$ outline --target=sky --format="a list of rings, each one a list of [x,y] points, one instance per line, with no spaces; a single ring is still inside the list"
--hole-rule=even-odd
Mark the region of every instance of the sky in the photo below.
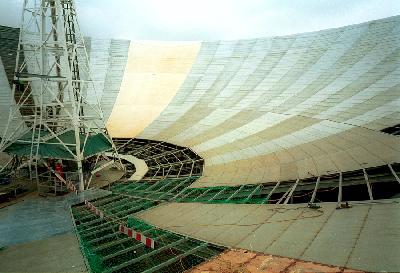
[[[282,35],[313,31],[359,23],[396,15],[400,15],[400,0],[75,0],[80,28],[85,36],[135,40],[161,40],[184,41],[221,40],[241,39]],[[19,26],[23,0],[0,0],[0,25]]]

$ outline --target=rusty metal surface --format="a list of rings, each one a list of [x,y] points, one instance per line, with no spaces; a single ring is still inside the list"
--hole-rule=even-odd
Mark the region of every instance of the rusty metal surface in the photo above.
[[[189,272],[192,273],[251,273],[271,272],[304,273],[312,272],[315,273],[363,273],[363,271],[354,270],[341,267],[338,267],[294,259],[248,251],[243,249],[230,249],[211,260],[195,267]]]

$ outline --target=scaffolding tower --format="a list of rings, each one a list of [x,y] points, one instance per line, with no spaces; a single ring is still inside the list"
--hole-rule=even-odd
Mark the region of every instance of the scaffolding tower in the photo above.
[[[0,143],[0,150],[26,156],[32,178],[38,179],[38,159],[43,158],[50,158],[71,160],[76,162],[79,190],[84,190],[84,179],[82,167],[82,161],[87,157],[100,154],[113,148],[116,153],[115,147],[105,127],[103,115],[90,74],[89,61],[84,42],[78,23],[74,0],[24,0],[12,93],[13,102],[11,106],[7,126]]]

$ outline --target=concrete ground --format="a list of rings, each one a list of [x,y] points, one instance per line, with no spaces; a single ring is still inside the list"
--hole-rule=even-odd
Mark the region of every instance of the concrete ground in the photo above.
[[[73,231],[73,225],[69,210],[70,205],[81,202],[85,199],[91,199],[109,194],[110,192],[96,189],[87,191],[78,195],[71,193],[64,196],[50,197],[40,197],[36,194],[31,194],[22,198],[18,203],[0,209],[0,272],[82,272],[86,271],[83,257],[79,249],[79,245]]]
[[[51,197],[40,197],[36,194],[23,197],[21,201],[13,205],[0,209],[0,247],[8,246],[48,238],[52,236],[74,231],[69,210],[70,205],[79,202],[83,202],[86,197],[88,199],[101,196],[110,193],[106,191],[96,189],[87,191],[78,195],[71,193],[63,196]]]
[[[74,233],[68,232],[61,235],[52,236],[52,237],[27,243],[14,245],[0,250],[0,258],[1,272],[87,272],[84,260],[79,249],[79,245]]]
[[[176,203],[167,203],[136,215],[154,225],[196,238],[232,248],[237,248],[324,264],[373,272],[400,272],[400,222],[400,199],[394,199],[375,203],[364,202],[354,203],[352,208],[335,210],[336,203],[323,203],[321,209],[317,210],[307,209],[305,204],[283,205],[228,204]]]

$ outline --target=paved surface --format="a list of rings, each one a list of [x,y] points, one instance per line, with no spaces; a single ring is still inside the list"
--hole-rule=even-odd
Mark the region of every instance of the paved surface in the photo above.
[[[95,189],[87,191],[78,195],[71,193],[65,196],[51,197],[44,198],[31,194],[23,198],[19,203],[0,209],[0,272],[85,272],[86,269],[83,258],[79,249],[79,245],[73,231],[73,226],[69,211],[69,206],[74,203],[81,202],[85,199],[91,199],[105,195],[110,193],[107,191]]]
[[[96,189],[87,191],[78,195],[71,193],[65,196],[51,197],[47,197],[29,196],[22,201],[16,204],[0,209],[0,247],[3,247],[47,238],[56,235],[74,231],[69,212],[69,206],[74,203],[81,202],[85,199],[89,199],[108,194],[106,191]]]
[[[218,204],[186,203],[168,203],[138,214],[143,219],[157,226],[168,229],[200,239],[229,247],[247,249],[254,251],[320,263],[337,266],[375,272],[379,271],[400,272],[400,230],[400,210],[399,199],[373,204],[362,202],[354,205],[349,209],[335,210],[335,203],[324,203],[319,211],[308,209],[303,204],[289,205]]]
[[[12,246],[0,250],[0,271],[3,272],[86,272],[86,269],[83,258],[80,252],[77,240],[74,234],[70,232],[60,235],[55,236],[41,240]]]

